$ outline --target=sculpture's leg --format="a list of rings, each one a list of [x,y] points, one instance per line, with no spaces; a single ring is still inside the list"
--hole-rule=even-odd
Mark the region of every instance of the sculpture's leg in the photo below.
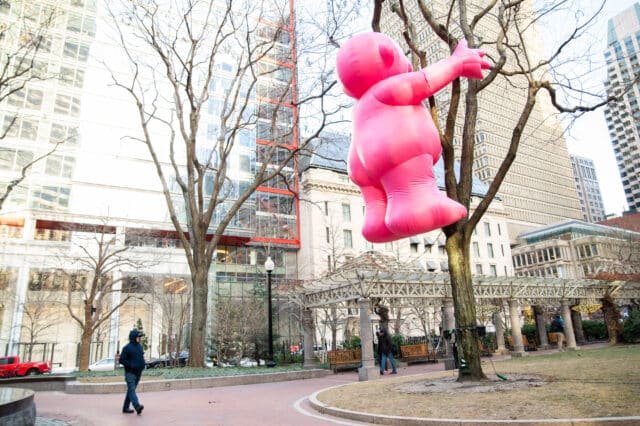
[[[381,181],[387,196],[387,211],[385,222],[390,231],[395,234],[405,236],[419,234],[451,224],[466,216],[467,212],[464,206],[450,199],[443,193],[439,191],[436,180],[433,174],[433,161],[431,155],[422,155],[408,160],[392,169],[382,176]]]
[[[349,152],[349,174],[352,181],[360,187],[363,196],[365,207],[365,211],[364,224],[362,230],[363,235],[369,242],[386,242],[400,239],[388,229],[385,223],[385,218],[387,206],[387,196],[382,186],[379,182],[374,182],[368,175],[356,153],[354,148]]]

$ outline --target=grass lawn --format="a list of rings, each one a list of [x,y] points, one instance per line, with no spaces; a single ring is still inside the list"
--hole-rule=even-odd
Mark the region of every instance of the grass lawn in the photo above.
[[[507,377],[507,381],[498,380],[489,361],[483,361],[483,370],[494,385],[493,390],[481,392],[470,389],[435,392],[428,391],[437,384],[450,383],[460,386],[452,380],[453,371],[362,382],[319,393],[318,400],[329,405],[345,409],[391,415],[418,417],[474,419],[544,419],[634,416],[640,415],[640,345],[621,345],[612,347],[554,353],[545,355],[516,358],[494,363],[497,372]],[[543,382],[517,388],[510,387],[524,375],[541,376]],[[405,392],[408,387],[419,392]]]

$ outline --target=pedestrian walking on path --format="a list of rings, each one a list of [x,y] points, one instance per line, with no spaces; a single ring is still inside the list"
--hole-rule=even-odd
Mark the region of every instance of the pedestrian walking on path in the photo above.
[[[130,342],[124,347],[120,355],[119,362],[125,367],[125,380],[127,387],[126,394],[122,411],[128,414],[135,412],[130,407],[132,404],[138,416],[142,413],[144,406],[140,404],[136,393],[136,389],[141,377],[142,372],[145,367],[144,355],[144,351],[140,341],[144,333],[135,329],[130,331],[129,338]]]
[[[390,360],[392,368],[391,374],[397,374],[396,363],[392,352],[393,344],[389,335],[385,328],[381,328],[379,332],[379,340],[380,362],[380,374],[383,376],[387,360],[388,359]]]
[[[557,347],[558,351],[563,351],[563,346],[564,332],[563,321],[559,314],[555,316],[550,326],[550,332],[556,334],[557,343]]]

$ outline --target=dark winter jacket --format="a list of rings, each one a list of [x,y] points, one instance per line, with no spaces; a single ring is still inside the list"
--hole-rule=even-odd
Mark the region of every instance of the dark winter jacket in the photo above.
[[[137,375],[141,374],[145,367],[144,352],[142,345],[136,341],[136,337],[144,335],[140,330],[132,330],[129,335],[129,341],[131,342],[124,346],[120,355],[119,361],[124,367],[126,373],[132,373]]]
[[[382,329],[381,328],[379,335],[379,353],[382,354],[388,354],[392,352],[393,344],[391,339],[386,330]]]
[[[550,326],[550,332],[563,332],[563,322],[559,317],[555,317]]]

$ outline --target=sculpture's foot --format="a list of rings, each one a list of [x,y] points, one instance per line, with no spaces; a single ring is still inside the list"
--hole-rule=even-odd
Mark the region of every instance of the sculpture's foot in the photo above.
[[[425,155],[408,160],[385,174],[381,180],[387,196],[387,212],[385,218],[386,225],[392,233],[404,237],[423,233],[452,224],[466,216],[467,212],[464,206],[449,198],[439,190],[432,170],[433,162],[431,156]]]
[[[365,204],[365,211],[364,224],[362,229],[362,233],[365,239],[370,242],[379,243],[392,241],[400,238],[390,231],[385,222],[385,218],[387,207],[387,197],[382,187],[370,186],[361,186],[361,189]]]

